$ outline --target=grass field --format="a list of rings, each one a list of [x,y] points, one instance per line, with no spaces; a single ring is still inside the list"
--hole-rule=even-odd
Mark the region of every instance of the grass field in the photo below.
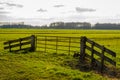
[[[9,40],[15,39],[32,35],[53,36],[61,36],[78,37],[85,36],[93,40],[116,52],[117,56],[116,60],[117,62],[117,68],[120,68],[120,30],[58,30],[50,29],[46,30],[42,29],[0,29],[0,70],[0,80],[91,80],[109,80],[114,79],[118,80],[115,78],[110,78],[104,75],[104,76],[99,75],[101,74],[95,74],[95,71],[91,71],[87,72],[81,71],[78,69],[76,69],[74,65],[76,65],[78,60],[78,59],[73,58],[72,56],[68,56],[67,54],[58,54],[52,53],[54,54],[42,53],[38,52],[23,54],[22,53],[20,54],[10,53],[6,51],[4,51],[3,46],[3,42]]]

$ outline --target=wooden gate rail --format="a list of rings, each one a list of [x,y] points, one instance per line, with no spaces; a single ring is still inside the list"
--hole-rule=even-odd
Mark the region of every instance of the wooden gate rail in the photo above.
[[[4,49],[9,49],[9,52],[15,52],[23,50],[34,51],[35,51],[35,46],[36,48],[35,43],[35,36],[33,34],[32,36],[21,38],[14,40],[10,40],[6,42],[4,42],[4,47],[5,45]],[[25,45],[31,45],[29,47],[23,48]],[[19,47],[19,49],[13,50],[11,49],[13,48],[17,48],[15,47]]]
[[[45,50],[42,52],[47,53],[51,53],[47,50],[54,50],[56,54],[57,53],[59,52],[57,51],[64,51],[68,53],[70,55],[71,52],[75,52],[75,50],[70,50],[73,48],[77,49],[79,54],[80,49],[79,51],[80,47],[80,44],[79,46],[80,41],[80,37],[71,37],[57,36],[37,36],[37,46],[38,44],[37,49],[38,47],[39,51],[43,51],[41,49]],[[75,45],[71,45],[74,44],[79,44],[77,46]],[[51,46],[53,47],[48,47]],[[63,44],[60,44],[61,43]]]

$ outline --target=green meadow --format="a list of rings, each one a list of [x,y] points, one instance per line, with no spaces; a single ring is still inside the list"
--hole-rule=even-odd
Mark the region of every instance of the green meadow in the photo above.
[[[117,64],[117,69],[119,69],[120,67],[120,30],[80,30],[54,29],[0,29],[0,80],[116,80],[120,78],[116,77],[118,78],[112,78],[106,75],[103,75],[99,74],[95,71],[86,71],[88,72],[82,71],[78,68],[76,68],[76,67],[78,60],[77,58],[73,58],[73,56],[72,55],[68,55],[68,53],[65,53],[59,54],[59,52],[57,53],[51,53],[37,52],[19,53],[11,53],[7,51],[6,51],[2,48],[4,47],[3,42],[20,38],[32,35],[40,36],[57,36],[74,37],[78,37],[85,36],[90,39],[102,45],[115,52],[116,52],[117,56],[116,58]]]

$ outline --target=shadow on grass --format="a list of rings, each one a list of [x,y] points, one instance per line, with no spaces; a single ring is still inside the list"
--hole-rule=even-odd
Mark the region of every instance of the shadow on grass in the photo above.
[[[92,71],[103,76],[106,76],[110,78],[115,78],[120,79],[120,69],[113,68],[109,67],[103,67],[105,68],[101,74],[100,70],[100,66],[99,68],[98,65],[91,66],[90,61],[86,60],[81,62],[79,61],[79,57],[74,57],[74,59],[72,60],[68,60],[64,61],[63,65],[64,63],[64,66],[69,66],[72,68],[70,69],[75,69],[79,70],[83,72],[88,72]]]
[[[69,59],[68,61],[68,59],[64,61],[62,65],[64,66],[68,66],[72,69],[77,69],[83,72],[90,72],[92,70],[90,66],[90,63],[89,65],[87,61],[85,62],[84,63],[79,61],[79,57],[75,57],[74,59]]]

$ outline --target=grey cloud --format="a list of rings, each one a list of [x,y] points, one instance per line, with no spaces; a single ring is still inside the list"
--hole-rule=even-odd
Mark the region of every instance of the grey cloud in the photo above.
[[[99,19],[95,19],[95,21],[105,23],[116,23],[117,21],[117,24],[120,20],[120,18],[97,18]]]
[[[11,3],[5,2],[1,3],[0,1],[0,4],[4,4],[8,6],[15,7],[17,7],[22,8],[23,6],[23,5]]]
[[[0,2],[0,4],[4,4],[2,3]]]
[[[75,7],[76,11],[81,13],[82,12],[92,12],[97,11],[95,9],[85,8],[76,7],[76,9]]]
[[[0,7],[0,10],[3,10],[5,8]]]
[[[0,15],[0,20],[6,19],[8,17],[5,15]]]
[[[64,7],[64,5],[54,5],[54,7],[59,8],[60,7]]]
[[[2,21],[13,20],[13,18],[3,14],[3,16],[1,13],[0,17],[0,21]]]
[[[73,21],[73,22],[76,21],[85,21],[88,17],[87,16],[79,15],[72,15],[68,17],[67,18],[67,19]]]
[[[5,3],[9,6],[14,6],[22,8],[23,6],[23,5],[10,3]]]
[[[36,11],[40,12],[47,12],[47,10],[40,8],[40,9]]]
[[[6,14],[11,12],[4,11],[0,11],[0,14]]]
[[[35,21],[39,20],[37,21],[41,20],[43,21],[50,20],[54,20],[56,18],[18,18],[18,20],[28,20],[26,21],[37,20]]]

